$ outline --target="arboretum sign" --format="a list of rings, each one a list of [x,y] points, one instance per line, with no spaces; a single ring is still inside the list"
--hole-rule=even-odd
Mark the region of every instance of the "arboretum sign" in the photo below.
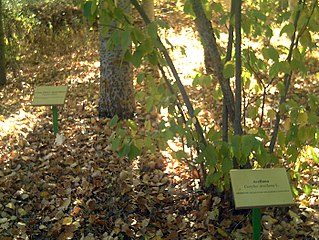
[[[65,100],[67,91],[67,86],[39,86],[35,88],[34,98],[32,104],[34,106],[53,106],[64,105]]]
[[[67,86],[37,86],[34,93],[34,98],[32,104],[34,106],[50,106],[52,107],[53,119],[53,126],[54,134],[57,135],[58,131],[58,110],[57,106],[63,106],[66,98],[67,90]]]
[[[239,169],[230,171],[231,182],[235,205],[236,209],[245,208],[252,208],[253,239],[254,240],[260,240],[261,228],[261,211],[260,207],[273,206],[286,206],[294,204],[291,189],[286,171],[284,168],[276,168],[272,169]]]
[[[286,171],[284,168],[276,168],[272,169],[259,169],[253,170],[249,169],[233,170],[230,171],[231,180],[235,203],[235,208],[249,208],[271,206],[285,206],[293,204],[293,198],[290,185],[288,179]]]

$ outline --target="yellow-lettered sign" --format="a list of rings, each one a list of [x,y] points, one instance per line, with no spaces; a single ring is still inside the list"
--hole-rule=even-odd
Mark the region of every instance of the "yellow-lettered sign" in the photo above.
[[[268,206],[286,206],[294,204],[293,197],[285,168],[275,168],[273,169],[241,169],[231,170],[230,173],[233,194],[234,196],[235,206],[237,209],[248,208],[256,208]]]
[[[39,86],[35,88],[34,98],[32,104],[34,106],[53,106],[64,105],[65,100],[67,92],[67,86]]]

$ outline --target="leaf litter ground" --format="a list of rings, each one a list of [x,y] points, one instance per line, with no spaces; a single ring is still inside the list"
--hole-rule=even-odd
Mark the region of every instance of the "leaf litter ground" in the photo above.
[[[24,59],[18,77],[9,77],[9,84],[1,90],[0,125],[1,133],[0,152],[0,239],[173,239],[251,239],[252,227],[249,212],[233,212],[226,200],[201,191],[197,180],[189,169],[166,153],[144,153],[138,160],[130,161],[111,152],[109,139],[112,133],[108,119],[99,119],[97,115],[99,72],[98,52],[95,38],[86,47],[81,44],[85,36],[77,35],[80,40],[67,49],[48,49]],[[263,239],[316,239],[319,234],[318,180],[314,174],[305,172],[304,178],[317,188],[308,196],[302,195],[295,206],[288,208],[263,208],[262,227]],[[53,136],[52,115],[49,107],[31,107],[33,88],[38,85],[65,85],[69,86],[67,101],[64,107],[59,109],[59,127],[65,138],[63,144],[57,145]],[[185,45],[188,51],[201,52],[200,45],[191,29],[177,27],[167,33],[174,45]],[[178,58],[177,65],[185,84],[189,85],[186,80],[193,74],[189,69],[200,71],[203,60],[180,55],[179,51],[173,51],[174,59]],[[187,87],[192,99],[200,95],[210,95],[202,89],[194,89]],[[214,106],[209,112],[217,115],[221,105],[213,104],[208,97],[206,106]],[[153,118],[155,117],[138,109],[139,118]],[[205,118],[212,117],[207,112]],[[178,38],[182,33],[183,39]]]

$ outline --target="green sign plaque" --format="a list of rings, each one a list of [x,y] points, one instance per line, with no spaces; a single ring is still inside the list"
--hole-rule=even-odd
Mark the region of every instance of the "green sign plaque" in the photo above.
[[[53,106],[64,105],[65,100],[67,91],[67,86],[39,86],[35,88],[34,98],[32,104],[34,106]]]
[[[232,188],[233,193],[235,202],[235,206],[237,209],[250,208],[256,208],[268,206],[286,206],[294,204],[291,189],[286,171],[284,168],[276,168],[272,169],[258,169],[254,170],[250,169],[245,169],[231,170],[230,173]]]

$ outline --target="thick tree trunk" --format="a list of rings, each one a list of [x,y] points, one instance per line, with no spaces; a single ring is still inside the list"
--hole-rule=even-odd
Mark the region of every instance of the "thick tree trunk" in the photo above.
[[[123,119],[133,118],[135,107],[133,79],[133,70],[131,64],[123,59],[123,50],[119,45],[110,50],[107,49],[107,43],[117,25],[117,22],[112,22],[110,29],[106,34],[104,30],[105,26],[102,21],[100,24],[100,90],[99,116],[103,117],[107,117],[111,118],[116,115]],[[130,13],[131,9],[130,2],[129,0],[118,0],[117,2],[121,8]],[[103,6],[103,0],[100,5]]]
[[[2,5],[2,0],[0,0],[0,85],[5,85],[6,83],[6,74],[5,57],[5,46],[4,39],[3,22]]]
[[[202,43],[207,52],[210,57],[212,66],[210,68],[216,76],[220,84],[224,97],[224,102],[225,102],[230,119],[233,123],[234,119],[234,97],[228,81],[226,81],[223,75],[223,64],[217,46],[216,39],[211,22],[207,18],[201,2],[197,0],[191,0],[193,10],[196,16],[195,21],[196,26],[198,31],[201,38]]]

